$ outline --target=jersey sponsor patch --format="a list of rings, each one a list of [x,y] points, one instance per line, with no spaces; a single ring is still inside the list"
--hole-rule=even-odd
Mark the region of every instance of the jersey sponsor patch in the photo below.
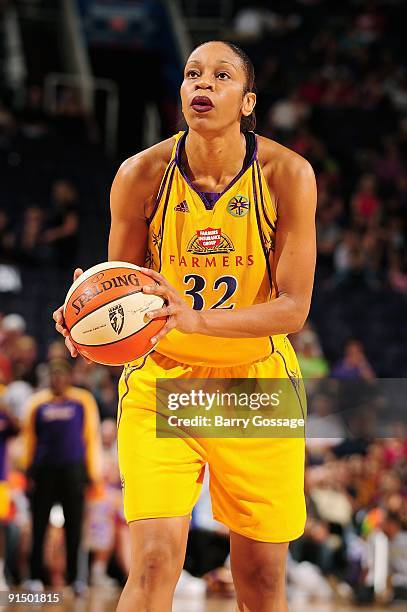
[[[249,199],[245,196],[241,195],[237,195],[230,199],[227,208],[228,213],[234,217],[239,217],[237,218],[243,217],[247,215],[249,211],[250,205]]]
[[[204,254],[227,253],[235,250],[231,239],[225,234],[223,234],[221,228],[213,228],[209,227],[204,229],[196,231],[196,235],[190,240],[187,247],[187,251],[196,254]]]
[[[174,207],[174,211],[186,213],[190,212],[189,209],[187,202],[184,199],[183,201]]]

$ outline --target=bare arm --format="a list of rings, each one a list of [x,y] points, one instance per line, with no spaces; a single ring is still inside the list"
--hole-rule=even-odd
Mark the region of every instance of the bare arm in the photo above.
[[[141,266],[144,262],[147,242],[148,230],[144,209],[145,201],[148,195],[145,191],[145,187],[141,179],[143,164],[133,160],[127,160],[120,168],[113,182],[110,198],[111,220],[108,249],[108,259],[112,261],[127,261]]]
[[[173,140],[169,139],[125,161],[121,166],[112,184],[110,201],[111,213],[111,222],[108,257],[110,261],[118,260],[133,263],[140,266],[144,265],[148,234],[148,227],[147,220],[153,209],[156,197],[170,154]]]
[[[144,291],[162,295],[168,299],[169,304],[155,313],[153,316],[172,315],[163,330],[157,336],[155,341],[174,327],[186,333],[201,333],[206,335],[224,337],[262,337],[298,331],[303,326],[309,311],[313,284],[316,255],[315,221],[316,199],[316,185],[314,173],[308,162],[293,154],[287,161],[276,168],[273,177],[273,189],[278,196],[278,218],[272,275],[277,289],[278,296],[275,300],[237,310],[212,309],[204,311],[192,311],[160,275],[154,272],[145,271],[161,284],[161,288],[145,288]]]

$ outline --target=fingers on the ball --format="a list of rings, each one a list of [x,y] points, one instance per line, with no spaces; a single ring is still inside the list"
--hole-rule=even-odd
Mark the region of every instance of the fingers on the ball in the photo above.
[[[63,306],[61,306],[61,307],[54,311],[52,316],[53,316],[54,321],[55,321],[58,323],[62,323],[64,319],[63,314]]]
[[[69,336],[69,332],[65,325],[57,323],[56,322],[55,327],[56,331],[65,337]]]
[[[157,284],[153,286],[149,285],[144,285],[142,289],[143,289],[143,292],[147,293],[151,293],[155,295],[163,295],[168,293],[168,290],[163,287],[165,286],[157,285]]]
[[[152,344],[156,344],[170,331],[175,327],[175,323],[170,319],[169,319],[162,329],[153,337],[151,338],[151,342]]]
[[[74,272],[74,280],[76,280],[79,276],[83,274],[83,269],[79,268],[76,268]]]
[[[70,353],[72,357],[76,357],[78,353],[77,350],[72,343],[68,335],[65,339],[65,344]]]
[[[149,268],[145,268],[143,267],[139,269],[145,274],[151,277],[160,282],[160,281],[164,280],[164,278],[161,274],[154,270]]]
[[[174,310],[172,306],[167,306],[165,307],[164,307],[154,311],[150,311],[147,315],[148,317],[152,319],[160,317],[166,317],[171,315],[174,314]]]

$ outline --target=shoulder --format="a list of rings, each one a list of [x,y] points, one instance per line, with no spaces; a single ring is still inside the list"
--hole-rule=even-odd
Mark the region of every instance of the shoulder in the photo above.
[[[52,399],[52,395],[48,389],[43,389],[32,394],[28,400],[28,407],[33,410],[37,408],[43,404],[50,401]]]
[[[86,389],[80,388],[82,387],[77,387],[71,386],[68,391],[68,393],[69,397],[82,403],[86,404],[94,401],[94,397],[92,393]]]
[[[310,185],[315,184],[315,175],[311,164],[303,157],[292,150],[270,139],[261,136],[257,136],[258,144],[258,158],[264,175],[270,187],[278,196],[281,190],[285,191],[288,188],[293,185],[292,181]]]
[[[145,182],[153,182],[161,179],[170,160],[173,147],[175,143],[175,138],[171,137],[148,148],[125,160],[120,166],[115,179],[129,184],[138,183],[141,179]]]
[[[171,137],[125,160],[121,165],[114,179],[111,190],[110,204],[112,215],[116,218],[134,219],[134,216],[145,219],[149,218],[165,172],[171,158],[171,154],[175,143],[175,138]],[[132,206],[128,206],[129,202],[132,202]]]

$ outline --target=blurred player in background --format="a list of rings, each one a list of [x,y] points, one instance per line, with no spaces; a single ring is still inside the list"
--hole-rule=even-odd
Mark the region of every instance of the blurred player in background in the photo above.
[[[25,432],[26,444],[26,465],[31,484],[30,498],[33,527],[32,532],[33,538],[30,571],[31,577],[26,586],[32,591],[41,591],[47,578],[44,574],[43,560],[45,535],[52,506],[60,502],[64,511],[67,557],[67,583],[78,593],[82,586],[77,579],[78,563],[78,555],[82,526],[84,499],[84,490],[87,483],[98,485],[101,478],[101,447],[98,409],[95,400],[89,391],[71,386],[71,367],[68,361],[59,359],[49,362],[50,387],[35,394],[30,398]]]
[[[215,41],[198,46],[187,60],[181,92],[182,108],[189,129],[140,153],[123,163],[114,181],[111,194],[112,222],[109,243],[109,260],[125,260],[140,265],[153,282],[142,290],[163,296],[167,304],[151,316],[168,316],[164,329],[151,341],[157,348],[149,355],[125,366],[120,383],[118,449],[124,492],[125,515],[131,529],[132,559],[129,577],[119,603],[118,611],[147,610],[161,612],[171,610],[174,590],[183,565],[191,510],[199,495],[206,462],[210,464],[213,516],[230,528],[231,560],[239,611],[266,612],[287,610],[285,591],[285,567],[288,543],[303,533],[306,515],[304,493],[304,438],[232,439],[157,438],[155,428],[155,386],[157,378],[301,378],[299,366],[287,334],[300,330],[308,315],[314,278],[316,185],[313,170],[304,158],[271,140],[253,134],[256,97],[253,66],[244,52],[234,45]],[[61,308],[54,315],[58,331],[66,335]],[[77,353],[67,336],[65,340],[74,357]],[[305,418],[305,407],[299,395],[300,410]]]
[[[4,400],[4,387],[0,383],[0,590],[9,590],[4,573],[5,541],[5,525],[10,517],[11,501],[10,496],[9,485],[7,481],[7,441],[19,433],[20,427],[17,419],[13,416]]]

